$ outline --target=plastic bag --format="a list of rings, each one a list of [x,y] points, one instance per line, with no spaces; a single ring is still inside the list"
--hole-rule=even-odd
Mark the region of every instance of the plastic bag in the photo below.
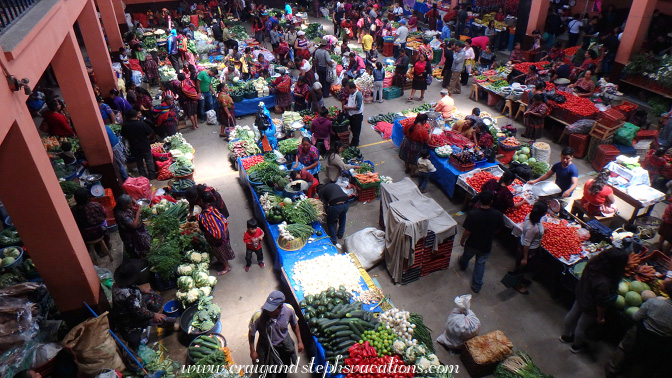
[[[173,161],[169,160],[163,161],[158,161],[157,159],[156,164],[158,168],[158,175],[157,180],[162,181],[168,180],[174,177],[173,176],[173,175],[169,168]]]
[[[620,129],[618,129],[614,137],[614,143],[619,144],[626,146],[632,146],[632,142],[635,137],[640,129],[639,127],[633,124],[629,123],[625,123]]]
[[[33,303],[24,298],[2,297],[0,300],[0,355],[10,349],[20,349],[20,346],[29,341],[35,336],[39,328],[33,316]]]
[[[55,357],[62,348],[61,344],[55,343],[46,343],[44,344],[39,344],[36,349],[33,364],[33,366],[40,366],[48,362]]]
[[[453,309],[447,318],[445,325],[445,331],[435,340],[448,348],[458,348],[462,346],[466,340],[470,339],[478,335],[480,328],[480,321],[470,309],[471,294],[456,297],[454,301],[457,307]]]
[[[218,123],[216,113],[216,111],[212,109],[207,111],[206,112],[206,123],[209,125],[217,125]]]
[[[136,200],[144,198],[151,198],[151,186],[148,178],[140,176],[141,177],[130,177],[124,182],[123,187],[127,194]]]
[[[364,268],[364,269],[369,270],[374,266],[382,259],[385,247],[385,232],[372,227],[368,227],[357,232],[349,236],[345,239],[345,250],[355,254]]]
[[[588,134],[591,130],[595,123],[595,121],[593,120],[586,119],[582,119],[566,127],[569,134]]]
[[[63,347],[69,350],[75,357],[75,361],[78,367],[79,372],[82,377],[94,377],[104,370],[109,369],[123,371],[125,366],[120,357],[114,340],[109,333],[108,311],[95,318],[91,318],[74,327],[66,336],[63,341]]]

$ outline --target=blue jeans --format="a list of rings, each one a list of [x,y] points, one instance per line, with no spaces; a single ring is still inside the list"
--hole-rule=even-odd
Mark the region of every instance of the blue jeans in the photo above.
[[[472,276],[472,281],[471,286],[474,291],[480,291],[483,284],[483,278],[485,267],[486,262],[489,257],[489,252],[484,254],[474,248],[469,246],[465,246],[463,255],[459,258],[458,262],[462,270],[465,270],[468,266],[471,259],[476,255],[476,260]]]
[[[344,203],[342,204],[336,205],[328,207],[326,213],[327,217],[326,221],[327,225],[327,232],[333,244],[337,244],[338,238],[343,238],[345,230],[347,212],[349,208],[349,203]],[[338,231],[336,225],[338,222]]]
[[[418,186],[421,191],[425,191],[428,183],[429,177],[429,172],[417,172],[418,178]]]
[[[213,99],[212,94],[210,91],[205,91],[207,92],[202,92],[203,96],[203,100],[199,99],[198,102],[198,108],[199,116],[201,119],[205,119],[205,112],[209,110],[213,109],[212,103]]]

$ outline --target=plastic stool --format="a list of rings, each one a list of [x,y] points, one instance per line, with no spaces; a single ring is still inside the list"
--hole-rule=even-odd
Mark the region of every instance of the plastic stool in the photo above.
[[[527,105],[522,103],[521,103],[515,116],[514,121],[518,119],[519,115],[524,114],[527,108]]]
[[[474,96],[473,100],[478,102],[478,86],[477,84],[473,84],[472,86],[472,90],[469,96],[470,100],[472,97],[473,94]]]
[[[502,110],[502,114],[506,114],[507,108],[509,113],[509,118],[513,118],[513,101],[509,99],[507,99],[505,103],[504,107]]]
[[[85,241],[87,249],[92,257],[93,262],[97,264],[98,260],[98,254],[95,247],[99,245],[102,252],[109,257],[111,262],[114,261],[109,249],[104,241],[104,236],[94,240],[89,241]]]

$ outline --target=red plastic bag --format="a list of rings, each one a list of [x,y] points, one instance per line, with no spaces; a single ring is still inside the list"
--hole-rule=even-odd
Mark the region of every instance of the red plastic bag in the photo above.
[[[124,182],[123,187],[127,194],[136,200],[144,198],[151,198],[152,193],[150,184],[149,180],[145,177],[139,176],[141,177],[130,177]]]
[[[174,177],[173,176],[172,172],[170,172],[169,167],[172,163],[172,161],[170,160],[162,161],[156,160],[156,164],[158,167],[158,175],[157,180],[162,181],[168,180]]]
[[[151,201],[152,205],[154,205],[160,202],[164,199],[170,202],[175,203],[178,201],[171,196],[169,195],[158,195],[154,197],[153,197]]]

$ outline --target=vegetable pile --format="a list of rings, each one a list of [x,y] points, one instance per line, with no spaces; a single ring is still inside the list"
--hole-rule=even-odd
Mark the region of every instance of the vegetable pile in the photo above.
[[[367,173],[361,173],[353,175],[354,178],[361,184],[369,184],[376,183],[380,182],[380,177],[378,173],[373,172],[369,172]]]
[[[256,156],[252,156],[242,159],[241,160],[244,170],[248,171],[248,170],[256,165],[265,161],[265,158],[261,155],[254,155]]]
[[[201,332],[206,332],[214,328],[216,323],[220,317],[221,309],[217,304],[212,303],[212,296],[208,296],[200,299],[198,305],[198,310],[192,318],[191,327]]]
[[[552,378],[552,376],[545,374],[537,367],[529,356],[526,353],[518,351],[515,355],[509,357],[498,365],[494,373],[494,377],[499,378]]]
[[[289,223],[296,224],[308,225],[320,219],[324,214],[323,206],[321,201],[313,198],[307,198],[295,202],[289,205],[283,202],[284,206],[282,211],[284,219]]]
[[[299,144],[301,142],[297,139],[292,138],[288,139],[282,140],[278,142],[278,150],[281,154],[286,155],[293,155],[297,153]]]
[[[515,208],[508,208],[504,214],[515,223],[518,224],[524,222],[525,218],[531,211],[533,206],[526,202],[519,207]],[[519,198],[519,197],[515,197],[514,200],[515,204],[523,200]]]
[[[174,163],[170,165],[169,169],[171,173],[172,173],[177,177],[185,176],[189,175],[194,172],[194,166],[192,162],[188,159],[184,157],[177,157],[174,162]]]
[[[371,164],[366,162],[362,162],[360,165],[360,168],[357,169],[357,173],[363,174],[366,173],[373,172],[374,170],[374,166]]]
[[[214,353],[221,350],[225,347],[225,343],[223,339],[216,335],[209,334],[198,336],[192,343],[188,349],[189,356],[196,362],[200,361],[203,358],[209,356]]]
[[[330,287],[335,287],[344,286],[346,290],[352,293],[359,293],[364,291],[360,283],[361,279],[361,275],[358,269],[348,255],[322,255],[312,259],[299,261],[294,266],[293,271],[294,279],[300,286],[305,295],[314,294],[318,294]]]
[[[177,180],[172,184],[171,189],[175,191],[184,191],[191,187],[195,186],[196,185],[194,181],[190,179],[184,179],[182,180]]]
[[[590,99],[577,96],[576,95],[561,91],[557,91],[557,94],[564,96],[567,101],[561,104],[555,102],[553,106],[557,106],[577,115],[586,117],[591,116],[599,111]]]
[[[575,228],[567,226],[567,222],[563,221],[559,223],[543,222],[544,234],[542,240],[542,247],[544,248],[556,258],[564,258],[568,260],[574,255],[581,254],[582,249],[581,240],[578,235]]]
[[[232,142],[230,142],[228,147],[234,157],[244,157],[259,154],[262,152],[254,141],[247,139],[242,139]]]
[[[392,345],[396,337],[395,332],[388,326],[381,324],[374,330],[368,330],[363,332],[361,336],[361,342],[367,342],[375,348],[376,348],[378,357],[382,357],[384,355],[391,355]]]
[[[303,224],[287,224],[286,222],[282,222],[279,227],[280,235],[280,239],[288,242],[296,239],[307,240],[314,233],[314,229],[310,226]]]
[[[488,181],[492,179],[498,179],[498,177],[487,171],[480,171],[471,176],[466,179],[467,184],[475,190],[480,193],[483,185]]]
[[[344,161],[348,162],[354,159],[362,160],[363,156],[361,152],[357,147],[351,146],[350,146],[341,153],[341,156]]]
[[[217,282],[216,277],[209,275],[209,269],[210,257],[208,253],[191,250],[186,252],[182,264],[177,267],[177,272],[179,276],[177,281],[178,289],[176,293],[176,297],[185,307],[190,304],[194,303],[210,295],[212,288]]]
[[[375,373],[375,377],[384,378],[410,378],[414,376],[411,366],[406,366],[403,360],[397,356],[388,356],[378,357],[378,353],[375,347],[372,346],[367,342],[353,344],[348,350],[350,357],[345,360],[347,374],[345,378],[361,378],[370,377]]]

